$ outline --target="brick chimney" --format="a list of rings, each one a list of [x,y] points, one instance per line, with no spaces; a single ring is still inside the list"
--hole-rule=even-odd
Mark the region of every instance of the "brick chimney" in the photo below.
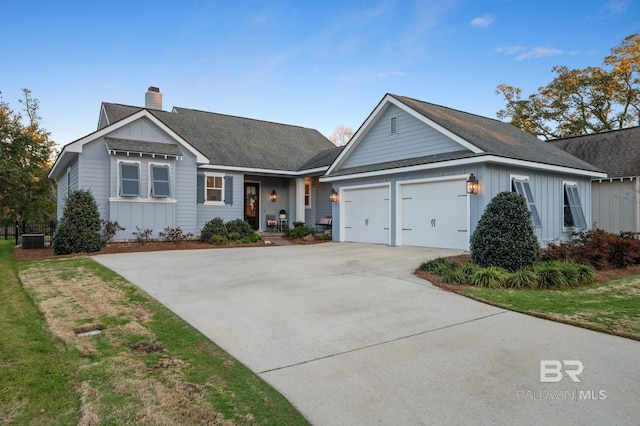
[[[162,95],[158,87],[150,86],[148,90],[145,95],[145,108],[149,109],[162,110]]]

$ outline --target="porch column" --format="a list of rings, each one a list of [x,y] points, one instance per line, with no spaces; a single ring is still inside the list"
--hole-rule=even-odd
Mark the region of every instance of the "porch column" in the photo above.
[[[305,204],[304,200],[305,182],[304,178],[296,178],[296,197],[295,204],[296,208],[295,221],[300,222],[305,222]]]

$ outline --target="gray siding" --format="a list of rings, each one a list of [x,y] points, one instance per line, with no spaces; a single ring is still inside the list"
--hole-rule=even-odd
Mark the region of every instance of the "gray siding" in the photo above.
[[[463,149],[459,144],[392,104],[382,115],[342,165],[341,168],[346,168],[425,156],[445,153]],[[390,135],[390,123],[392,117],[397,117],[397,134]]]
[[[639,217],[639,213],[640,203],[638,189],[638,178],[631,180],[614,180],[592,181],[592,207],[593,217],[592,219],[596,227],[612,232],[617,233],[624,231],[640,232]]]
[[[109,191],[109,164],[110,158],[103,138],[84,145],[82,154],[79,157],[79,176],[78,180],[79,188],[84,189],[90,189],[98,205],[100,215],[103,219],[108,220],[109,214],[109,207],[108,203]]]
[[[237,219],[244,219],[244,175],[240,173],[231,173],[220,171],[206,170],[210,172],[223,173],[227,176],[233,176],[233,205],[210,205],[198,203],[196,209],[196,226],[195,235],[200,235],[200,232],[206,223],[212,219],[218,217],[222,218],[225,222]],[[204,171],[200,170],[197,174],[204,174]],[[194,195],[195,193],[195,184],[194,186]]]

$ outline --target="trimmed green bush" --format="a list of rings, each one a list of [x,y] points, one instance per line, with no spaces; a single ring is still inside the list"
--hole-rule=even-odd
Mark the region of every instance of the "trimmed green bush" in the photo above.
[[[530,268],[523,268],[509,275],[509,276],[505,283],[505,286],[512,289],[529,288],[533,289],[538,287],[538,278],[536,273]]]
[[[216,217],[205,224],[202,230],[200,235],[201,241],[206,242],[210,242],[212,236],[216,235],[226,237],[227,239],[228,231],[224,223],[223,219]]]
[[[478,269],[471,277],[471,284],[477,287],[496,288],[504,287],[506,282],[509,277],[509,272],[503,268],[494,266],[487,267]]]
[[[237,232],[229,232],[228,236],[228,240],[234,242],[242,239],[242,236]]]
[[[210,244],[215,245],[224,245],[228,242],[228,238],[226,236],[214,234],[215,235],[211,235],[211,236],[207,242]]]
[[[498,194],[490,201],[481,217],[475,230],[470,239],[470,247],[472,262],[482,267],[497,266],[513,272],[523,268],[532,266],[538,257],[539,251],[539,245],[534,230],[525,197],[513,192],[503,192]]]
[[[293,239],[303,238],[315,232],[313,228],[304,226],[294,226],[294,228],[289,229],[287,232],[288,236]]]
[[[241,219],[237,219],[226,222],[225,226],[229,234],[236,233],[240,235],[240,239],[253,235],[255,232],[250,226],[247,222]],[[229,238],[230,240],[233,238]]]
[[[539,287],[543,289],[556,288],[561,288],[567,286],[567,279],[563,270],[562,262],[553,262],[544,262],[537,265],[536,264],[535,271],[538,277],[538,281]]]
[[[248,236],[241,238],[238,242],[238,243],[243,244],[248,244],[257,242],[262,240],[262,236],[259,234],[254,232],[254,233]]]
[[[70,192],[66,200],[62,218],[58,224],[54,233],[52,244],[54,252],[57,255],[85,252],[93,252],[98,251],[102,248],[101,227],[102,223],[99,213],[97,204],[90,190],[82,190],[78,189]]]
[[[459,268],[459,264],[455,262],[448,259],[439,257],[422,263],[419,268],[419,270],[433,273],[438,275],[442,275],[448,271]]]

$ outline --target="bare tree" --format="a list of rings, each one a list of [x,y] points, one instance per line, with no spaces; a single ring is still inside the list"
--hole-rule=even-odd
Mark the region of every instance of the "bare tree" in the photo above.
[[[328,136],[329,140],[339,147],[346,145],[354,134],[354,130],[349,127],[343,125],[339,125],[329,137]]]

